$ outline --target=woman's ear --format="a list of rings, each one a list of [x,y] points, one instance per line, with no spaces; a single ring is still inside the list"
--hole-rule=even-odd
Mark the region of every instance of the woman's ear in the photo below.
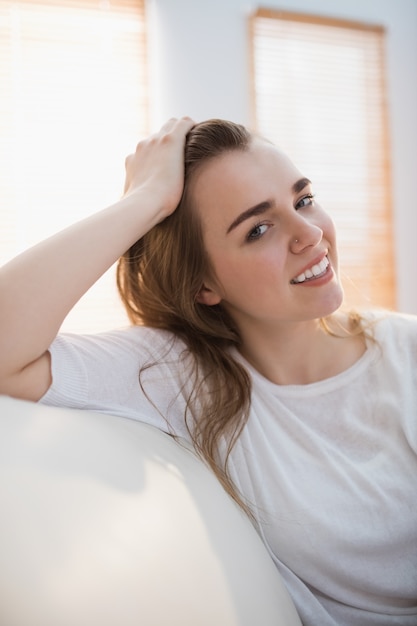
[[[196,297],[196,301],[201,304],[208,306],[213,306],[219,304],[221,301],[221,297],[215,289],[210,288],[205,285],[203,285],[198,293]]]

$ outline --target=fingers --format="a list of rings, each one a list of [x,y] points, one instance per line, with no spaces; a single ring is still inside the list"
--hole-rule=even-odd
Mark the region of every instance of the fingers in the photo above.
[[[141,150],[144,145],[145,144],[161,138],[167,135],[174,134],[184,135],[184,139],[189,130],[195,125],[195,121],[186,116],[181,118],[171,118],[163,125],[159,131],[140,141],[137,145],[134,153],[128,155],[125,160],[125,169],[127,170],[131,161],[134,157],[134,154]]]
[[[163,137],[172,135],[175,136],[179,136],[183,135],[185,140],[186,133],[187,134],[195,124],[195,121],[190,118],[186,116],[181,118],[171,118],[166,122],[164,124],[159,131],[155,133],[143,141],[141,141],[137,144],[136,151],[138,151],[142,146],[144,142],[151,141],[155,139],[162,139]]]
[[[152,191],[153,196],[157,194],[160,198],[159,206],[164,208],[165,215],[169,214],[174,210],[180,199],[184,182],[184,147],[187,134],[196,123],[189,117],[170,118],[159,131],[142,140],[137,144],[135,152],[127,157],[125,161],[126,172],[124,194],[133,194],[136,190],[145,188]]]
[[[165,144],[180,145],[182,146],[185,142],[185,138],[187,134],[195,124],[194,120],[187,116],[180,118],[171,118],[165,122],[159,131],[142,140],[137,144],[135,152],[127,156],[125,160],[125,166],[126,176],[124,190],[125,193],[130,185],[136,162],[138,158],[143,163],[142,159],[145,151],[146,155],[152,149],[159,150],[158,146]]]
[[[181,131],[185,129],[187,133],[195,124],[195,121],[189,117],[185,116],[180,118],[170,118],[162,127],[160,132],[169,132],[177,129]]]

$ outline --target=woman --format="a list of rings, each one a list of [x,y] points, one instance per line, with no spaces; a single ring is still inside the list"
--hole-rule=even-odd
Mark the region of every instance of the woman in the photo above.
[[[332,221],[314,199],[311,182],[274,146],[238,125],[214,119],[197,125],[185,118],[168,122],[159,133],[140,143],[126,162],[126,189],[121,201],[33,248],[3,268],[0,275],[2,304],[0,314],[0,392],[50,404],[92,409],[145,421],[190,442],[213,469],[225,488],[252,518],[287,585],[305,626],[417,624],[417,320],[411,316],[343,313],[335,231]],[[96,336],[56,336],[62,321],[79,298],[119,256],[118,285],[133,326]]]

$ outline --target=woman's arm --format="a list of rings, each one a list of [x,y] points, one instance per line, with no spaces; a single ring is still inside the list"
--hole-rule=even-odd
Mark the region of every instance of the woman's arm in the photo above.
[[[183,188],[183,153],[186,134],[194,124],[189,118],[168,121],[160,132],[139,143],[135,153],[126,159],[126,176],[125,193],[120,201],[48,239],[20,255],[0,269],[0,393],[37,401],[46,391],[51,383],[49,348],[67,314],[81,297],[110,266],[139,238],[174,211],[180,200]]]

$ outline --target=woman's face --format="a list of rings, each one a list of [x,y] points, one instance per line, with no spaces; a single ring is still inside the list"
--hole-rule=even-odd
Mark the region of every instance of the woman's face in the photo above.
[[[198,301],[211,305],[222,302],[243,333],[248,324],[277,325],[316,319],[334,312],[342,303],[342,291],[338,277],[338,261],[334,223],[313,199],[311,183],[303,176],[286,156],[269,143],[256,139],[247,151],[231,151],[211,160],[198,171],[192,185],[192,196],[201,221],[204,242],[216,280],[207,279]]]

